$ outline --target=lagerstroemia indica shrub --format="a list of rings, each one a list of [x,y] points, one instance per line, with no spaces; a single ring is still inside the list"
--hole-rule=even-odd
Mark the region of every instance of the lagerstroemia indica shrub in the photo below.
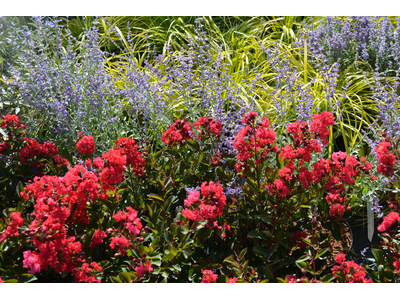
[[[335,118],[328,112],[314,115],[310,122],[297,121],[288,125],[286,133],[278,137],[270,127],[268,118],[259,119],[257,112],[249,111],[242,116],[242,126],[234,138],[232,146],[237,149],[237,156],[219,152],[218,144],[223,127],[219,121],[211,117],[204,116],[192,124],[185,119],[176,119],[162,135],[159,144],[123,137],[115,140],[113,148],[95,156],[96,140],[91,136],[79,135],[71,162],[57,157],[57,148],[52,144],[40,144],[24,136],[23,126],[16,116],[4,116],[1,126],[11,134],[1,143],[1,166],[4,171],[12,164],[16,167],[41,163],[41,170],[22,179],[17,200],[8,205],[0,222],[0,277],[7,282],[45,281],[74,282],[314,282],[341,281],[341,272],[353,272],[346,267],[326,269],[326,258],[332,255],[327,237],[340,235],[339,225],[345,212],[350,210],[361,178],[369,181],[372,164],[340,152],[326,159],[320,156]],[[231,192],[230,183],[242,178],[241,192]],[[354,277],[354,281],[366,280],[361,268]],[[323,233],[323,228],[329,229],[331,233]],[[343,263],[343,258],[335,258],[339,263]]]

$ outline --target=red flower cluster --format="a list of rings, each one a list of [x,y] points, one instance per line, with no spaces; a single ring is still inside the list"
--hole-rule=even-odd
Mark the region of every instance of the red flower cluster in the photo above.
[[[122,235],[114,237],[111,238],[110,248],[115,249],[115,247],[119,247],[118,252],[115,256],[122,255],[126,254],[129,246],[130,244],[128,239],[127,239]]]
[[[201,283],[215,283],[218,278],[218,275],[213,273],[213,271],[209,270],[204,270],[203,273],[203,277]]]
[[[269,128],[269,121],[267,117],[263,117],[261,123],[255,122],[257,113],[250,111],[244,115],[241,121],[247,125],[240,129],[238,135],[234,137],[233,145],[239,152],[237,159],[243,163],[238,162],[235,166],[237,172],[247,171],[248,169],[247,160],[251,158],[255,158],[255,164],[260,164],[265,160],[268,153],[272,151],[277,152],[278,150],[276,146],[272,147],[272,145],[275,141],[275,132]]]
[[[372,164],[366,161],[365,157],[362,158],[362,163],[358,161],[354,156],[349,156],[348,158],[345,152],[336,152],[332,154],[332,159],[326,159],[324,168],[325,170],[324,174],[327,178],[327,182],[325,188],[328,193],[325,200],[329,203],[333,203],[330,209],[330,215],[334,216],[338,214],[342,216],[347,208],[347,204],[344,201],[346,197],[346,190],[344,185],[345,183],[350,186],[354,184],[357,177],[363,174],[370,174],[372,166]],[[322,176],[322,174],[314,171],[315,176]]]
[[[146,271],[150,274],[153,270],[151,266],[151,263],[152,262],[148,261],[144,264],[141,262],[139,266],[135,268],[136,273],[138,278],[142,277],[143,275]]]
[[[76,145],[79,153],[86,155],[92,155],[96,146],[94,142],[94,138],[90,135],[89,136],[85,136],[80,139],[77,143]]]
[[[285,184],[284,180],[277,178],[276,180],[275,178],[274,184],[268,183],[267,182],[266,187],[269,191],[269,193],[272,197],[274,195],[278,197],[284,197],[290,194],[290,190]]]
[[[287,164],[278,172],[279,176],[287,180],[293,180],[293,172],[296,170],[295,159],[298,159],[297,165],[300,166],[299,173],[297,179],[304,188],[308,188],[313,181],[313,174],[307,170],[307,168],[303,166],[305,162],[311,162],[311,153],[317,153],[321,152],[322,147],[316,138],[320,136],[323,143],[327,142],[326,138],[329,133],[327,126],[332,125],[334,121],[333,116],[328,112],[324,112],[320,115],[316,114],[310,124],[311,129],[306,121],[297,121],[287,125],[287,133],[291,134],[294,148],[290,144],[283,147],[280,153],[280,157],[284,160],[288,160]]]
[[[113,217],[116,221],[117,223],[121,223],[123,222],[124,227],[133,235],[135,236],[139,234],[142,227],[142,225],[139,218],[137,218],[138,212],[130,207],[131,206],[127,207],[128,212],[126,213],[120,211],[115,215]]]
[[[24,137],[23,139],[24,143],[24,147],[19,151],[20,163],[24,163],[32,159],[36,159],[45,158],[53,156],[54,161],[58,168],[62,168],[64,166],[68,166],[69,164],[67,160],[59,155],[58,154],[58,150],[57,146],[50,142],[47,142],[41,145],[35,140]],[[42,164],[37,164],[35,160],[33,161],[37,167],[42,167]]]
[[[14,212],[10,214],[10,216],[12,219],[11,223],[9,225],[4,232],[5,233],[0,234],[0,242],[2,243],[4,242],[6,238],[13,236],[17,236],[19,235],[18,228],[22,226],[24,222],[19,212]]]
[[[300,248],[304,248],[308,245],[302,240],[307,237],[307,233],[303,231],[295,231],[297,232],[291,234],[293,235],[290,238],[291,242],[296,243],[297,243]]]
[[[389,214],[384,217],[382,224],[380,224],[377,228],[379,232],[387,231],[396,221],[400,221],[399,213],[395,212],[390,212]]]
[[[89,264],[85,262],[86,263],[83,263],[81,268],[76,272],[75,273],[75,280],[77,283],[81,282],[96,283],[100,283],[101,281],[100,279],[96,279],[96,277],[93,273],[102,271],[102,267],[99,266],[96,262],[92,262],[89,268]]]
[[[1,143],[0,144],[0,153],[4,152],[6,149],[11,149],[11,147],[9,143],[3,142]]]
[[[19,155],[21,163],[23,163],[27,161],[29,159],[39,156],[40,152],[40,144],[35,140],[24,137],[23,139],[25,147],[20,150]]]
[[[226,282],[229,283],[236,283],[238,279],[239,278],[234,277],[232,278],[228,278],[230,279]]]
[[[189,207],[195,204],[196,208],[190,209],[186,208],[182,210],[182,214],[191,220],[197,221],[206,220],[211,223],[215,220],[217,216],[221,216],[226,202],[226,197],[223,193],[223,187],[218,183],[214,183],[211,180],[207,186],[207,182],[203,182],[201,186],[201,191],[203,198],[199,203],[200,194],[198,191],[194,191],[189,194],[187,199],[184,202],[185,206]]]
[[[2,116],[2,117],[5,121],[2,122],[1,125],[2,128],[10,127],[13,128],[17,128],[21,127],[22,124],[20,122],[18,116],[14,115],[5,115],[7,116]],[[26,128],[26,125],[24,125],[23,128]]]
[[[388,177],[389,177],[393,176],[394,172],[394,168],[393,167],[396,162],[397,162],[396,157],[391,151],[394,150],[389,142],[382,142],[374,149],[378,157],[378,161],[379,161],[377,169],[378,172]]]
[[[226,222],[224,225],[220,226],[217,221],[214,221],[213,226],[214,224],[214,229],[217,229],[219,231],[220,235],[221,238],[224,239],[226,238],[226,231],[230,231],[231,229],[230,224],[229,226]]]
[[[123,179],[123,174],[125,171],[125,166],[127,162],[126,159],[126,155],[123,155],[121,150],[110,149],[107,153],[102,153],[102,158],[106,160],[104,167],[101,171],[99,175],[100,180],[104,183],[104,189],[111,189],[111,185],[121,182]],[[97,160],[96,163],[100,165],[100,161]]]
[[[90,243],[90,248],[94,248],[98,245],[103,243],[103,239],[107,237],[106,233],[102,230],[96,230],[92,238],[91,245]]]
[[[288,125],[287,130],[288,133],[292,134],[292,137],[294,148],[293,150],[291,145],[284,146],[280,155],[283,159],[301,159],[300,164],[311,161],[311,153],[315,152],[316,153],[321,152],[321,145],[316,138],[318,135],[312,133],[309,129],[307,122],[304,121],[302,122],[297,121]],[[325,126],[325,130],[329,130]]]
[[[99,177],[95,174],[90,172],[82,165],[76,165],[67,172],[64,177],[50,176],[36,177],[33,183],[26,186],[21,194],[27,201],[31,195],[36,202],[33,221],[29,226],[28,234],[38,251],[26,252],[24,264],[26,268],[31,268],[30,272],[36,273],[40,270],[46,270],[49,266],[57,272],[71,272],[75,274],[77,280],[94,280],[94,277],[87,277],[83,275],[91,272],[86,262],[79,257],[82,244],[73,236],[68,238],[67,229],[79,223],[89,224],[89,215],[87,209],[87,202],[93,202],[100,198],[108,198],[107,192],[104,188],[105,184],[99,181]],[[102,239],[107,237],[102,230],[97,230],[92,240],[91,247],[103,242]],[[111,248],[116,245],[124,251],[127,245],[122,238],[112,241]],[[114,165],[115,161],[111,154],[111,157],[106,156],[109,165]],[[82,262],[82,267],[78,269],[77,264]]]
[[[201,132],[198,134],[197,139],[200,139],[202,135],[204,135],[210,132],[218,136],[222,130],[222,126],[221,123],[212,118],[208,118],[204,116],[200,117],[198,121],[194,123],[193,124],[197,130],[201,125],[202,129]]]
[[[144,171],[142,167],[146,166],[145,165],[145,160],[142,156],[141,152],[137,151],[138,147],[138,146],[133,139],[126,137],[125,137],[115,141],[116,148],[115,146],[116,151],[117,150],[121,150],[121,154],[126,155],[127,164],[131,166],[132,167],[135,174],[140,176],[144,175]]]
[[[334,124],[334,118],[333,116],[330,112],[324,111],[320,114],[315,114],[310,124],[310,131],[317,135],[315,136],[320,138],[321,142],[324,146],[328,144],[329,131],[327,127],[328,126],[330,126]]]
[[[170,147],[174,146],[177,142],[178,143],[182,144],[182,141],[187,140],[192,138],[192,133],[191,135],[192,127],[190,123],[186,121],[186,119],[182,120],[178,119],[175,123],[170,126],[167,131],[165,131],[162,135],[162,139],[165,144]]]
[[[372,279],[366,279],[365,277],[366,275],[364,267],[360,266],[352,261],[346,261],[345,256],[344,254],[338,254],[336,257],[336,262],[341,265],[339,266],[334,266],[331,270],[334,277],[337,278],[338,276],[336,272],[340,272],[343,274],[346,283],[372,283]]]

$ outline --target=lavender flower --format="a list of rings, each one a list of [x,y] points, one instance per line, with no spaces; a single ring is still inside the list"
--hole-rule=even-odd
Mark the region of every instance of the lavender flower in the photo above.
[[[379,67],[381,72],[400,68],[400,47],[399,30],[397,26],[396,30],[388,18],[368,17],[352,17],[338,18],[328,17],[317,27],[306,26],[295,46],[303,48],[306,40],[310,59],[318,69],[324,66],[329,66],[340,62],[340,72],[345,70],[358,60],[362,61],[372,69]],[[365,65],[357,65],[363,69]]]

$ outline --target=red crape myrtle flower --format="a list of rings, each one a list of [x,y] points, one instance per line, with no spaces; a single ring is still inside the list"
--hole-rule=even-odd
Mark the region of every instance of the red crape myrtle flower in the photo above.
[[[142,225],[139,218],[137,218],[138,212],[130,207],[125,208],[129,211],[126,213],[120,211],[115,215],[113,217],[117,223],[122,223],[123,221],[124,226],[131,234],[135,236],[139,234],[142,227]]]
[[[51,142],[45,142],[44,144],[40,145],[40,146],[39,150],[42,155],[46,157],[52,155],[57,155],[58,153],[58,148]]]
[[[399,213],[395,212],[390,212],[389,214],[384,217],[382,224],[380,224],[377,228],[379,232],[387,231],[396,221],[400,221]]]
[[[238,135],[234,137],[233,146],[239,151],[237,159],[242,162],[235,165],[235,169],[239,172],[245,171],[248,169],[247,160],[251,158],[255,158],[255,164],[260,164],[265,160],[268,153],[272,151],[277,152],[277,148],[271,146],[275,141],[275,132],[269,128],[269,121],[267,117],[263,117],[261,123],[255,121],[258,114],[255,112],[251,111],[243,115],[245,116],[240,120],[247,125],[240,129]]]
[[[92,240],[90,246],[91,248],[95,248],[98,245],[103,243],[103,239],[107,237],[106,233],[102,230],[96,230],[92,238]]]
[[[14,115],[7,115],[1,117],[5,120],[1,123],[1,126],[3,129],[7,127],[16,128],[18,128],[22,126],[22,125],[19,120],[18,116]],[[25,124],[23,127],[24,128],[26,128]]]
[[[138,146],[133,139],[126,137],[116,140],[115,143],[116,147],[114,148],[117,150],[121,150],[121,154],[126,156],[127,164],[131,166],[132,167],[135,174],[140,176],[144,175],[144,173],[143,166],[144,168],[146,162],[142,155],[138,150],[137,152]]]
[[[315,114],[310,124],[310,131],[314,133],[320,138],[323,145],[328,145],[329,129],[326,127],[334,124],[334,118],[333,116],[330,112],[324,111],[320,114]]]
[[[198,191],[194,191],[189,194],[187,199],[184,202],[185,206],[189,207],[195,204],[195,208],[191,209],[186,208],[182,210],[182,214],[191,220],[197,221],[206,220],[211,223],[215,220],[217,216],[221,216],[223,212],[223,209],[226,203],[226,197],[223,193],[223,188],[219,183],[215,183],[210,181],[207,186],[207,182],[202,182],[201,188],[202,200],[200,200],[200,194]]]
[[[396,162],[397,162],[396,157],[393,153],[391,153],[392,149],[393,149],[390,143],[388,142],[382,142],[373,150],[377,153],[379,163],[378,164],[377,171],[382,174],[388,177],[389,177],[393,176],[394,172],[394,168],[393,167]]]
[[[236,283],[238,279],[239,278],[234,277],[232,278],[231,278],[226,282],[229,283]]]
[[[98,272],[102,270],[102,266],[101,268],[96,262],[92,262],[89,267],[89,263],[84,262],[81,267],[75,274],[75,282],[79,283],[80,282],[96,283],[100,283],[101,281],[100,279],[96,279],[96,276],[92,274],[94,273],[92,272]]]
[[[151,266],[151,262],[149,261],[148,261],[143,264],[141,261],[140,265],[135,268],[136,273],[138,278],[142,277],[143,275],[146,271],[150,274],[153,270]]]
[[[118,252],[115,256],[122,255],[126,254],[129,246],[130,244],[128,240],[122,235],[119,236],[111,238],[110,248],[115,249],[115,247],[119,247]]]
[[[291,234],[293,235],[290,238],[291,242],[296,243],[297,243],[300,248],[304,248],[308,245],[302,240],[307,237],[307,233],[303,231],[295,231],[297,232]]]
[[[21,149],[19,153],[20,161],[22,163],[23,163],[32,158],[36,157],[41,153],[40,144],[35,140],[24,137],[23,139],[25,147]]]
[[[11,223],[9,225],[4,232],[5,233],[0,234],[0,241],[1,243],[5,241],[6,238],[13,236],[18,236],[19,234],[18,228],[22,226],[24,222],[24,221],[19,212],[14,212],[10,214],[10,216],[12,219]]]
[[[94,140],[94,139],[90,134],[89,136],[85,136],[80,139],[77,143],[76,145],[79,153],[86,155],[92,155],[96,146]]]
[[[346,190],[345,184],[350,186],[354,185],[357,178],[363,174],[370,174],[372,168],[372,164],[366,161],[365,157],[362,158],[362,162],[360,162],[353,156],[347,156],[347,153],[343,152],[336,152],[332,154],[332,159],[327,159],[323,168],[318,164],[314,164],[314,170],[311,172],[316,176],[320,176],[325,175],[327,179],[325,186],[326,192],[327,192],[326,201],[331,204],[330,213],[331,216],[339,215],[343,215],[345,211],[348,207],[346,201]],[[319,177],[316,181],[320,181]]]
[[[89,215],[87,209],[87,202],[95,201],[104,192],[97,176],[89,171],[84,167],[80,165],[76,165],[68,171],[64,177],[50,176],[36,177],[33,183],[26,186],[23,196],[27,201],[31,196],[36,202],[34,209],[34,219],[29,226],[28,234],[34,245],[37,251],[27,252],[25,256],[24,264],[26,268],[30,268],[31,273],[35,273],[39,270],[47,270],[49,266],[57,272],[68,272],[75,273],[79,272],[77,264],[81,262],[78,255],[82,250],[82,246],[75,236],[69,237],[67,228],[72,227],[78,223],[89,224]]]
[[[121,149],[111,149],[106,153],[102,153],[102,158],[106,160],[104,169],[100,172],[99,176],[103,184],[104,189],[110,189],[112,185],[123,181],[124,177],[122,176],[125,171],[125,165],[127,164],[126,155],[123,155]],[[93,162],[95,163],[96,158]]]
[[[203,277],[201,283],[215,283],[218,278],[218,275],[213,273],[213,271],[211,270],[204,270],[203,273]]]
[[[192,127],[190,123],[186,121],[186,119],[182,120],[178,119],[175,123],[170,126],[167,131],[165,131],[162,135],[162,139],[165,144],[170,147],[174,146],[178,143],[182,144],[183,140],[184,141],[192,138]]]
[[[336,262],[341,265],[339,266],[334,266],[331,270],[334,277],[336,278],[339,276],[335,273],[337,272],[341,272],[344,276],[346,284],[347,283],[373,283],[372,279],[366,279],[365,277],[366,275],[364,267],[360,266],[352,261],[346,261],[345,256],[344,254],[338,254],[336,257]]]
[[[210,132],[218,136],[222,130],[222,126],[221,123],[212,118],[208,118],[204,116],[200,117],[198,121],[193,123],[196,129],[202,128],[201,132],[198,134],[197,139],[200,139],[202,135],[204,135]]]

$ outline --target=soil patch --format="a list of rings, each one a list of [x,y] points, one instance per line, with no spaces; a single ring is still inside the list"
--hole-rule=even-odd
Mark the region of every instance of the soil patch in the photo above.
[[[342,253],[346,255],[350,250],[352,245],[352,235],[351,230],[349,226],[346,222],[343,222],[339,225],[341,226],[340,231],[341,236],[341,240],[337,240],[331,235],[328,240],[330,245],[333,256],[327,258],[327,264],[332,265],[336,263],[335,258],[337,254]],[[324,228],[322,232],[325,233],[330,233],[330,231]]]

